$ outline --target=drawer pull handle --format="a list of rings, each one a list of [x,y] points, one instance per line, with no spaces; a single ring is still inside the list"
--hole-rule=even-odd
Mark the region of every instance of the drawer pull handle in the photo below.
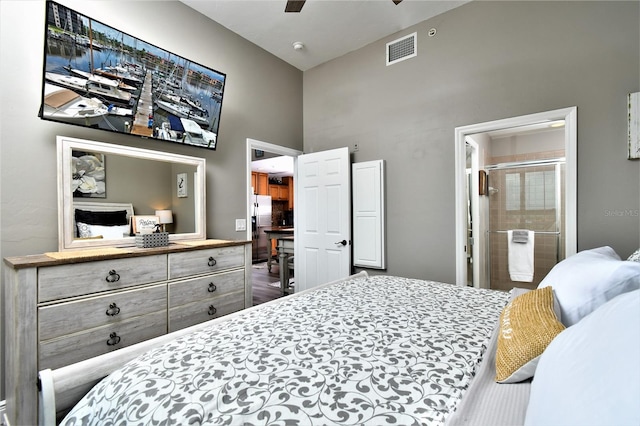
[[[209,306],[208,315],[211,316],[212,316],[216,314],[217,310],[213,305],[211,305]]]
[[[113,316],[119,315],[118,314],[120,313],[120,309],[121,308],[117,307],[116,303],[113,303],[109,305],[109,309],[106,311],[106,315],[114,317]]]
[[[112,283],[119,281],[120,277],[120,275],[114,270],[110,270],[106,279],[107,282]]]
[[[114,332],[110,334],[110,338],[106,342],[108,346],[112,346],[116,345],[121,342],[121,337],[119,336]]]
[[[215,292],[217,288],[215,284],[212,281],[210,284],[209,282],[208,292]]]
[[[216,265],[217,263],[216,259],[212,258],[214,257],[209,257],[208,262],[208,266],[212,267]]]

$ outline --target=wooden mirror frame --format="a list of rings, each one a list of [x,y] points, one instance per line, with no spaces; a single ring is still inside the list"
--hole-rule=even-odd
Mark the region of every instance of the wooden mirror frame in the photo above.
[[[182,155],[79,139],[61,136],[57,136],[57,156],[58,168],[57,172],[58,188],[58,237],[59,251],[107,247],[124,247],[135,246],[135,237],[124,237],[120,239],[98,239],[82,240],[75,238],[74,225],[74,199],[71,190],[71,163],[72,151],[80,151],[97,152],[171,163],[189,166],[194,166],[196,170],[193,177],[194,183],[194,190],[195,232],[189,233],[169,234],[169,242],[185,240],[206,240],[206,217],[205,213],[206,199],[205,183],[206,179],[206,162],[204,158],[186,156]],[[92,200],[88,198],[83,201]]]

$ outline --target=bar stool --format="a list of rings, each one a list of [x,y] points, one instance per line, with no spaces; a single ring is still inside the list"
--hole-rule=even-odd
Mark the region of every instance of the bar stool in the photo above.
[[[294,276],[295,265],[294,260],[294,256],[289,256],[287,260],[287,267],[289,271],[289,277],[295,277]],[[294,281],[290,278],[287,287],[292,287],[295,281]]]

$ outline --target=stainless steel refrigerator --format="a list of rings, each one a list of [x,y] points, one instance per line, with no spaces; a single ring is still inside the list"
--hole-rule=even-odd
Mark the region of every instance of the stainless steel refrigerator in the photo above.
[[[272,211],[271,196],[257,195],[252,195],[252,203],[251,207],[252,217],[252,257],[254,263],[267,260],[270,250],[264,229],[272,226]]]

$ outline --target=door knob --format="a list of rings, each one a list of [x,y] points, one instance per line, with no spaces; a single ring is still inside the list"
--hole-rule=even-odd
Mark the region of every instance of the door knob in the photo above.
[[[347,245],[347,241],[343,239],[344,240],[335,243],[336,245],[340,245],[345,246]]]

